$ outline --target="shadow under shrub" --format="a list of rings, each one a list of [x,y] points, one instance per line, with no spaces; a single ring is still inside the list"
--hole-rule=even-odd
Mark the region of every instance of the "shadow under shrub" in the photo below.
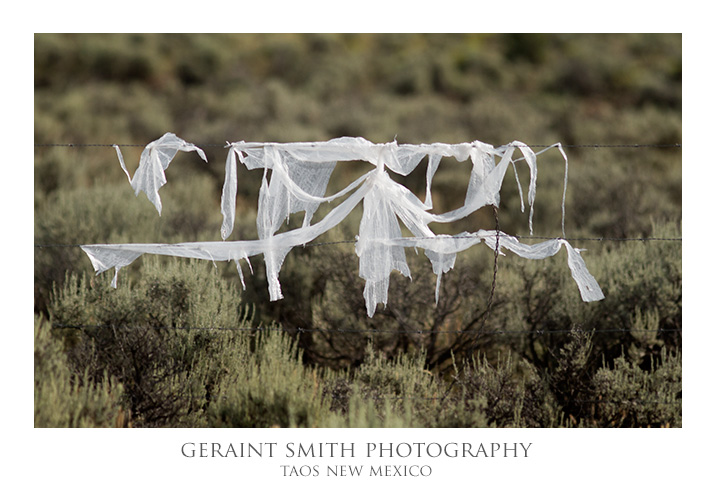
[[[288,293],[281,302],[269,303],[266,299],[260,309],[266,313],[266,318],[276,318],[285,329],[300,334],[300,345],[304,352],[306,362],[334,368],[358,367],[365,361],[370,344],[390,360],[406,353],[417,355],[424,350],[427,366],[443,369],[451,363],[452,350],[459,356],[469,346],[486,313],[493,272],[493,252],[485,247],[461,255],[454,270],[443,276],[440,287],[439,302],[435,302],[435,277],[428,259],[424,255],[406,254],[412,277],[406,278],[394,272],[391,277],[388,305],[379,305],[373,317],[368,317],[363,294],[364,282],[358,275],[358,259],[349,247],[318,247],[294,252],[297,256],[287,258],[280,276],[281,283]]]

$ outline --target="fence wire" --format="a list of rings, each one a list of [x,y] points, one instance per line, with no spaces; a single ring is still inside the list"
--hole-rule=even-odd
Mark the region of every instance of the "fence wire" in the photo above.
[[[417,329],[403,330],[359,329],[323,328],[295,328],[254,326],[250,327],[188,326],[153,326],[149,328],[162,330],[179,331],[240,331],[257,333],[266,332],[280,332],[297,334],[318,332],[323,333],[348,333],[371,334],[407,334],[426,335],[449,334],[461,334],[476,333],[476,330],[439,330]],[[503,330],[483,331],[482,335],[506,336],[515,335],[528,335],[541,336],[555,334],[569,334],[576,331],[591,334],[638,333],[649,333],[653,334],[675,332],[682,334],[682,330],[674,328],[658,329],[640,329],[623,328],[619,329],[579,330],[570,329],[522,330]],[[87,324],[73,325],[53,322],[52,327],[56,329],[100,329],[104,328],[121,329],[141,328],[145,325],[135,325]]]
[[[258,334],[271,331],[293,334],[314,333],[332,333],[369,335],[380,334],[406,334],[430,336],[434,335],[478,333],[479,336],[531,336],[564,335],[573,333],[575,329],[517,330],[487,330],[480,328],[478,332],[471,330],[422,330],[418,329],[406,330],[317,328],[293,328],[256,326],[248,327],[188,326],[174,327],[154,326],[155,329],[182,331],[240,331]],[[565,239],[569,241],[617,242],[682,242],[682,237],[573,237],[533,236],[512,235],[516,240],[535,239],[542,240]],[[663,144],[562,144],[562,148],[621,149],[682,149],[681,143]],[[572,403],[597,405],[601,404],[632,405],[682,405],[682,397],[672,401],[633,399],[611,400],[605,399],[580,399],[568,400]],[[682,335],[682,329],[676,328],[652,329],[641,329],[622,328],[618,329],[579,330],[589,334],[631,334],[646,333],[650,334],[673,333]],[[109,325],[105,324],[87,325],[72,325],[60,323],[51,323],[53,329],[72,329],[77,330],[109,328],[113,329],[140,328],[144,325]],[[366,395],[362,397],[377,400],[406,400],[410,399],[440,402],[444,402],[449,390],[445,394],[438,396],[407,396]],[[35,143],[36,148],[60,147],[75,148],[107,147],[112,148],[115,144],[101,143]],[[338,240],[326,242],[307,243],[302,247],[314,247],[347,244],[355,244],[356,240]],[[35,248],[67,248],[80,247],[85,244],[70,244],[47,243],[34,245]],[[489,312],[497,278],[497,265],[498,255],[495,255],[493,283],[487,313]],[[226,148],[228,143],[207,143],[196,145],[201,147]],[[327,396],[332,399],[348,399],[355,395],[334,393]],[[509,145],[501,146],[516,147],[547,148],[554,145]],[[116,144],[121,147],[145,147],[145,144]],[[498,231],[498,217],[495,213],[495,217]],[[494,235],[498,240],[500,233]]]
[[[608,144],[590,143],[588,144],[562,144],[562,148],[590,148],[594,149],[605,148],[620,148],[643,149],[653,148],[658,149],[673,148],[682,149],[682,143],[668,143],[664,144],[640,143]],[[115,144],[104,143],[35,143],[34,146],[39,148],[44,147],[65,147],[74,148],[97,147],[114,147]],[[535,145],[517,144],[500,145],[503,147],[513,147],[548,148],[554,145],[533,144]],[[203,147],[219,147],[223,148],[227,147],[227,143],[206,143],[202,144],[196,144],[196,146]],[[147,144],[140,144],[133,143],[129,144],[116,144],[121,147],[145,147]]]
[[[533,236],[509,235],[519,240],[528,239],[550,240],[561,239],[569,241],[587,241],[606,242],[610,241],[617,242],[682,242],[682,237],[568,237],[568,238],[552,236]],[[309,243],[296,247],[296,249],[310,247],[327,246],[345,244],[355,244],[357,240],[339,240],[326,242]],[[89,244],[66,244],[50,243],[48,244],[34,244],[34,248],[65,248],[80,247]],[[420,240],[434,239],[438,239],[441,237],[420,237]],[[470,236],[454,236],[451,238],[457,238],[474,239]],[[504,234],[483,235],[493,237],[504,236]]]

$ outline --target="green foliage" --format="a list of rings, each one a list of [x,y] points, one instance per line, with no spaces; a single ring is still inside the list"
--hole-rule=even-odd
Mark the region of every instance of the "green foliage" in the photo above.
[[[639,367],[639,360],[631,360],[625,355],[615,359],[613,368],[602,367],[595,375],[593,381],[594,396],[597,401],[594,422],[601,426],[614,427],[682,427],[682,381],[681,364],[682,358],[679,351],[672,354],[662,351],[660,358],[651,358],[652,370],[644,370]]]
[[[142,195],[136,198],[128,184],[124,186],[99,186],[88,188],[81,187],[53,194],[35,208],[35,240],[37,244],[75,244],[141,242],[171,242],[216,239],[221,220],[210,212],[213,205],[211,181],[205,176],[186,176],[185,180],[180,179],[174,187],[161,195],[167,209],[160,217],[150,202]],[[77,247],[35,248],[35,287],[36,309],[44,309],[53,284],[61,285],[68,271],[92,271],[91,266],[85,254]],[[184,206],[179,203],[190,202],[192,206]]]
[[[445,379],[426,369],[426,351],[400,352],[390,359],[370,341],[364,346],[364,356],[354,369],[327,372],[304,364],[298,340],[272,331],[277,327],[252,325],[235,292],[208,263],[172,260],[165,264],[157,258],[146,261],[141,279],[115,291],[71,276],[62,290],[55,293],[51,308],[53,320],[61,324],[112,326],[63,331],[70,365],[62,368],[63,372],[83,374],[87,382],[100,383],[107,372],[124,385],[123,410],[132,414],[134,426],[326,427],[331,426],[369,427],[450,427],[546,427],[572,424],[679,425],[673,396],[680,391],[679,356],[670,356],[656,326],[660,320],[656,313],[634,313],[629,360],[617,359],[613,367],[595,366],[593,335],[575,330],[559,350],[550,349],[552,368],[539,368],[524,357],[516,360],[511,353],[490,362],[485,355],[464,363]],[[646,363],[660,347],[662,359],[660,365]],[[629,402],[634,408],[627,412],[617,401]],[[603,406],[593,407],[594,401],[604,400]]]
[[[141,274],[136,283],[131,280],[116,289],[112,289],[105,277],[88,281],[84,275],[71,274],[62,288],[55,290],[50,307],[51,318],[57,323],[71,325],[109,325],[113,326],[144,325],[155,327],[188,327],[239,326],[245,321],[247,308],[241,304],[240,296],[234,284],[222,280],[218,271],[214,269],[211,263],[195,260],[183,260],[172,258],[148,257],[142,264]]]
[[[96,381],[92,380],[87,371],[73,375],[68,365],[68,360],[61,343],[53,334],[50,324],[43,318],[36,316],[34,330],[35,343],[34,352],[34,426],[62,428],[75,427],[121,427],[129,424],[129,416],[122,406],[123,386],[114,378],[104,374]]]
[[[662,348],[670,350],[681,346],[682,316],[682,279],[680,242],[626,242],[607,245],[597,242],[588,242],[588,250],[582,253],[592,273],[598,280],[605,294],[605,299],[596,303],[583,303],[564,266],[565,256],[542,261],[501,263],[496,295],[505,301],[492,310],[490,321],[493,330],[525,332],[509,340],[510,346],[539,367],[551,368],[555,366],[553,353],[566,342],[562,332],[574,329],[594,333],[592,341],[592,366],[604,355],[610,359],[619,356],[622,346],[634,343],[652,353]],[[678,225],[671,224],[655,226],[652,233],[664,238],[680,236]],[[643,340],[643,329],[649,329],[650,333],[647,340]],[[649,318],[651,323],[644,324],[643,318]],[[651,341],[653,334],[660,342]]]
[[[509,353],[505,358],[499,358],[493,365],[483,356],[465,363],[460,372],[455,375],[455,390],[467,408],[466,412],[482,412],[482,419],[491,426],[498,427],[556,427],[562,423],[562,414],[553,394],[535,368],[524,360],[515,361]],[[455,425],[460,426],[472,426],[468,422],[459,420]]]
[[[247,343],[239,344],[223,366],[230,373],[224,376],[216,394],[216,401],[211,404],[207,417],[210,425],[216,427],[320,427],[329,413],[329,408],[323,400],[318,374],[315,369],[306,367],[300,362],[295,342],[283,334],[261,332],[254,340],[254,350],[249,349]]]
[[[114,291],[105,281],[87,281],[83,276],[71,275],[61,289],[56,289],[49,308],[52,321],[63,326],[88,326],[81,331],[65,330],[70,357],[76,370],[89,368],[93,378],[106,371],[123,381],[130,408],[138,425],[191,425],[204,407],[206,399],[216,381],[216,368],[209,363],[197,364],[201,356],[217,350],[212,344],[220,337],[212,328],[247,328],[251,325],[250,312],[240,301],[235,286],[223,280],[210,264],[193,261],[153,259],[144,262],[141,276],[136,283],[131,281]]]

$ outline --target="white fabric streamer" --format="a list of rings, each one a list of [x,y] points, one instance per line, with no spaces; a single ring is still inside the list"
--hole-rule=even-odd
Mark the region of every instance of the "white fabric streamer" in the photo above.
[[[225,180],[222,193],[221,202],[221,209],[224,219],[221,228],[221,237],[225,240],[232,232],[235,220],[236,195],[237,191],[237,172],[236,155],[242,158],[242,154],[231,147],[228,153],[225,172]]]
[[[115,268],[112,286],[116,287],[118,271],[145,253],[220,261],[235,261],[244,290],[245,282],[239,262],[260,254],[264,256],[271,301],[283,298],[278,277],[284,259],[293,247],[305,245],[341,222],[359,203],[363,202],[363,214],[356,243],[360,277],[365,280],[364,296],[368,315],[373,316],[378,303],[387,304],[390,274],[394,269],[409,278],[410,272],[405,255],[405,248],[422,248],[431,262],[436,277],[435,302],[439,300],[441,276],[453,268],[458,253],[482,241],[493,250],[496,246],[496,230],[452,235],[435,235],[428,225],[433,222],[444,223],[456,221],[487,205],[499,206],[499,194],[506,171],[510,165],[516,170],[516,162],[525,161],[531,174],[527,199],[530,207],[529,228],[533,229],[533,206],[535,199],[538,154],[518,140],[499,148],[477,141],[452,145],[438,143],[423,145],[374,144],[362,138],[343,137],[324,142],[300,143],[249,143],[242,141],[228,144],[225,181],[221,199],[221,209],[224,219],[220,230],[223,241],[170,244],[99,244],[82,246],[97,273]],[[149,144],[143,152],[138,170],[130,181],[137,194],[143,190],[161,213],[158,189],[166,183],[164,172],[177,151],[195,151],[206,161],[203,150],[167,132],[161,139]],[[499,231],[499,250],[505,249],[527,259],[543,259],[555,255],[563,244],[567,251],[569,268],[584,301],[596,301],[604,298],[596,280],[588,271],[579,250],[573,248],[565,239],[555,239],[532,245],[523,244],[512,236]],[[225,241],[233,230],[238,176],[237,159],[248,169],[262,168],[264,172],[259,195],[257,222],[259,240]],[[472,167],[464,206],[442,214],[432,214],[432,180],[443,157],[452,157],[459,161],[471,160]],[[336,194],[324,196],[331,175],[337,163],[358,160],[372,163],[376,167]],[[391,179],[387,170],[403,175],[409,175],[426,156],[428,158],[425,202],[421,201],[409,190]],[[313,213],[321,204],[346,196],[345,200],[333,208],[319,223],[311,224]],[[282,224],[295,212],[305,212],[301,226],[278,234]],[[121,167],[130,178],[119,148],[115,145]],[[412,233],[412,237],[402,237],[401,223]],[[516,147],[520,149],[523,158],[512,159]],[[569,164],[560,144],[556,144],[564,159]],[[562,233],[564,205],[562,201]]]
[[[206,163],[207,159],[203,150],[183,140],[172,133],[166,133],[162,137],[146,146],[141,155],[139,165],[131,181],[136,196],[143,191],[154,205],[161,216],[162,204],[158,191],[166,182],[165,171],[178,151],[190,152],[195,150]],[[117,151],[121,166],[125,173],[129,176],[118,146],[114,145]]]

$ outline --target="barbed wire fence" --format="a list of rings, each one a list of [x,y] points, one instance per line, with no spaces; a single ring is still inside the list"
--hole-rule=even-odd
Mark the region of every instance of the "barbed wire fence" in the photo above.
[[[631,148],[635,149],[644,148],[661,148],[682,149],[681,143],[671,143],[659,144],[647,143],[641,144],[637,143],[619,144],[607,144],[592,143],[588,144],[562,144],[562,148],[591,148],[595,149],[604,148]],[[67,147],[72,148],[95,147],[112,147],[116,146],[125,147],[145,147],[147,144],[140,144],[132,143],[128,144],[92,143],[35,143],[34,147]],[[535,144],[529,145],[506,144],[502,146],[509,147],[515,147],[548,148],[554,145]],[[224,148],[228,145],[225,143],[197,143],[196,146]]]
[[[229,331],[259,334],[265,332],[279,332],[297,335],[313,333],[329,333],[370,335],[377,334],[405,334],[420,335],[477,334],[477,339],[483,336],[505,337],[514,336],[541,337],[551,335],[568,335],[574,333],[574,329],[510,330],[487,330],[483,328],[490,313],[495,293],[498,271],[498,241],[500,236],[497,207],[493,207],[496,227],[496,233],[490,236],[497,238],[493,264],[493,275],[489,297],[480,328],[473,330],[447,329],[443,330],[397,329],[382,330],[377,329],[313,328],[294,328],[258,325],[246,327],[208,326],[153,326],[152,328],[163,330],[190,331]],[[574,237],[527,235],[510,235],[519,240],[545,240],[564,239],[574,242],[610,242],[653,243],[658,242],[682,244],[682,237],[629,237],[579,236]],[[562,144],[562,148],[583,149],[682,149],[681,143],[661,144],[646,143],[616,144],[589,143],[591,144]],[[569,401],[580,404],[655,405],[682,405],[682,398],[666,401],[638,399],[609,400],[605,399],[574,399]],[[682,336],[682,329],[676,328],[642,329],[630,328],[608,328],[610,329],[575,330],[593,335],[610,335],[648,333],[649,334],[674,333]],[[75,143],[34,143],[35,148],[61,147],[66,148],[86,148],[145,147],[145,144]],[[65,330],[111,329],[143,328],[143,325],[75,324],[51,323],[52,329]],[[444,402],[453,384],[442,395],[429,397],[425,396],[388,396],[371,394],[365,397],[377,400],[398,400],[417,399]],[[78,248],[86,244],[66,243],[34,243],[35,249],[70,248]],[[316,247],[355,244],[356,239],[305,243],[303,247]],[[216,148],[225,148],[229,143],[204,143],[197,146]],[[514,147],[527,146],[533,148],[547,148],[554,145],[517,145],[511,144],[504,147]],[[348,398],[352,395],[329,394],[332,399]]]

